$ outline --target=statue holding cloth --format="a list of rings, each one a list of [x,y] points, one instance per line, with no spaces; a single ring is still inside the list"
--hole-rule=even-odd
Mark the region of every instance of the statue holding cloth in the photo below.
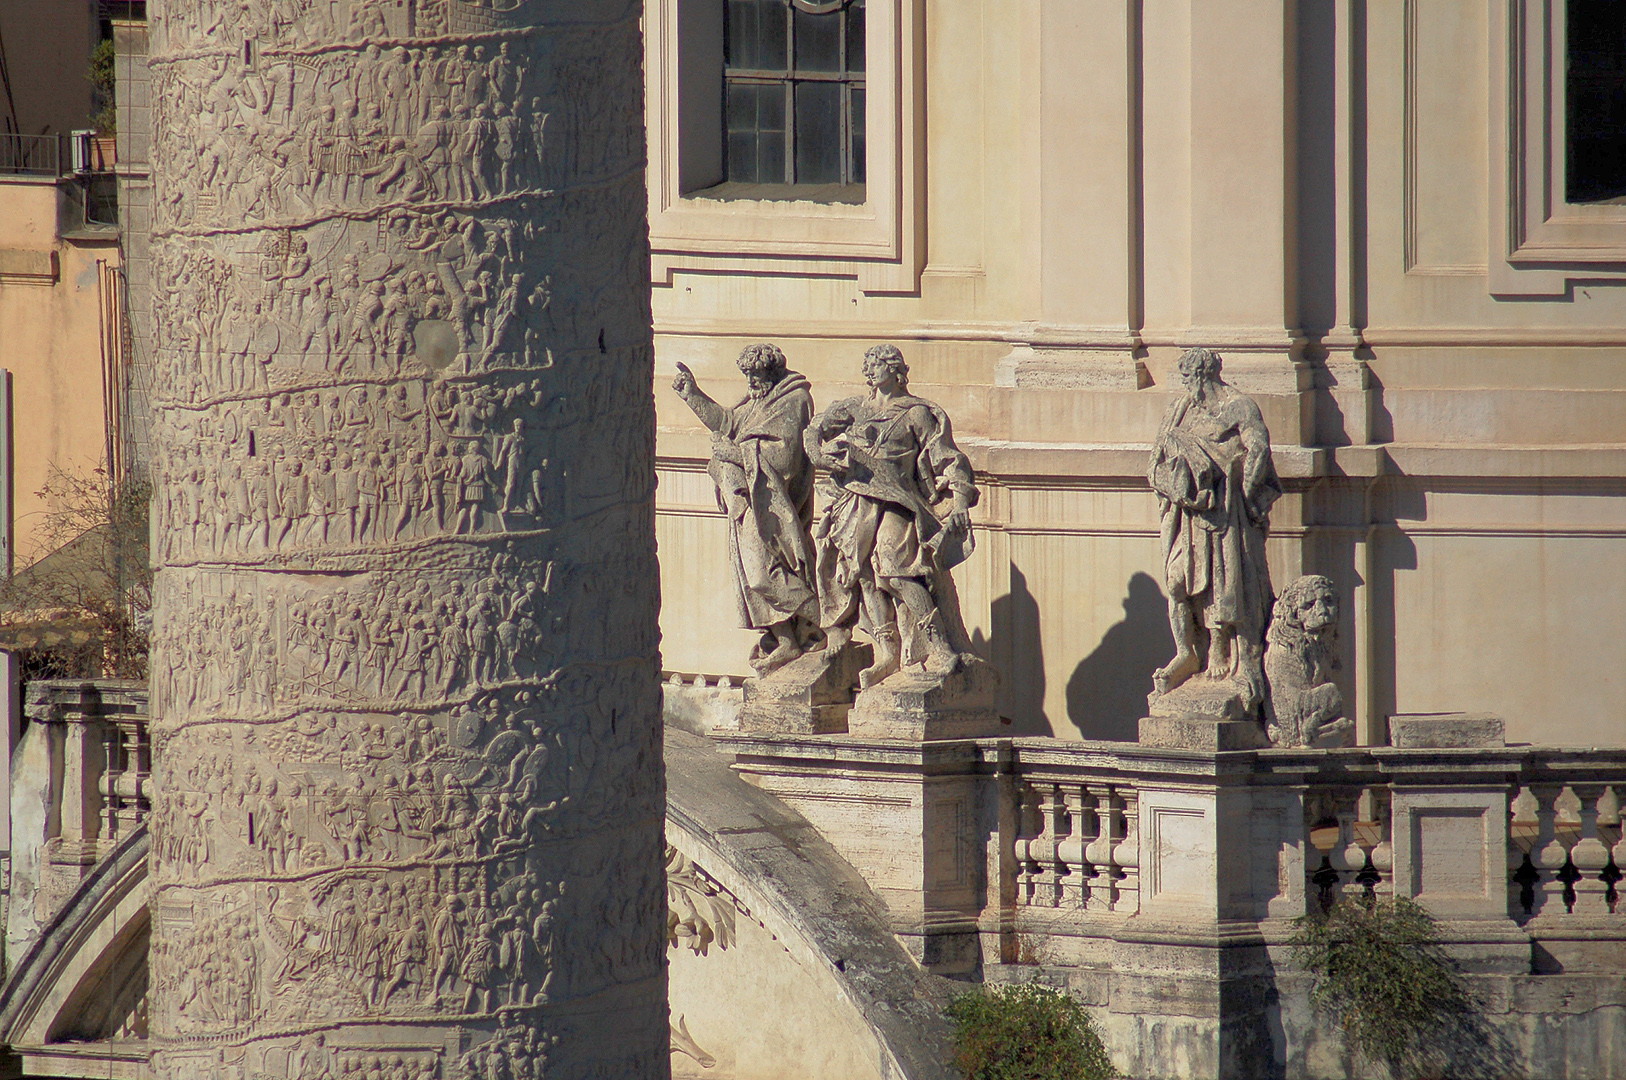
[[[1265,548],[1270,508],[1283,492],[1271,456],[1269,435],[1257,404],[1220,379],[1222,358],[1210,349],[1189,349],[1178,362],[1185,393],[1170,404],[1153,447],[1148,477],[1159,506],[1171,627],[1177,648],[1176,657],[1153,674],[1152,714],[1174,710],[1174,700],[1158,701],[1200,675],[1204,680],[1176,697],[1194,702],[1204,697],[1230,720],[1252,719],[1267,695],[1262,659],[1265,630],[1273,599]]]
[[[734,407],[721,406],[700,390],[690,369],[680,362],[672,387],[712,433],[712,458],[707,471],[716,484],[718,504],[728,519],[729,549],[741,626],[763,632],[749,660],[762,677],[804,654],[815,632],[817,607],[810,527],[812,513],[813,467],[804,449],[803,434],[814,411],[808,379],[787,369],[785,354],[773,344],[753,344],[741,351],[737,363],[748,382],[748,395]]]
[[[907,392],[908,368],[895,345],[879,345],[865,353],[863,371],[871,393],[838,402],[815,418],[804,434],[808,456],[831,472],[827,509],[815,537],[821,622],[830,651],[843,648],[856,625],[867,632],[875,642],[874,664],[860,673],[860,687],[872,687],[910,663],[921,662],[929,675],[946,676],[961,669],[968,648],[950,569],[972,553],[969,509],[979,500],[969,460],[954,444],[949,416],[937,405]]]

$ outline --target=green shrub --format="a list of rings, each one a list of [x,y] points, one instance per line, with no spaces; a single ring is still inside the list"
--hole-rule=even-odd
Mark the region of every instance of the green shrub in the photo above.
[[[1093,1021],[1082,1005],[1069,995],[1035,984],[1021,984],[968,992],[956,996],[945,1011],[955,1026],[956,1062],[968,1080],[1102,1080],[1119,1076],[1106,1053]]]
[[[1441,947],[1433,918],[1419,905],[1406,899],[1379,900],[1371,897],[1335,902],[1327,912],[1299,918],[1292,944],[1294,961],[1314,976],[1311,1001],[1339,1021],[1349,1047],[1375,1062],[1382,1062],[1394,1077],[1450,1076],[1454,1077],[1507,1076],[1513,1055],[1504,1036],[1487,1028],[1469,988]]]

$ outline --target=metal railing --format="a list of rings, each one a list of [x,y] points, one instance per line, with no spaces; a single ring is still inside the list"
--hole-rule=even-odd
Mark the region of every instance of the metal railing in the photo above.
[[[57,135],[29,135],[3,132],[0,136],[0,175],[26,175],[56,177],[61,175],[62,153],[61,138]]]

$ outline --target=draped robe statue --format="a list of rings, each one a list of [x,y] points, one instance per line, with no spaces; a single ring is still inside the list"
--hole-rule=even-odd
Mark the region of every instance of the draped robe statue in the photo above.
[[[1209,349],[1192,349],[1180,357],[1179,368],[1186,394],[1172,403],[1162,422],[1152,454],[1148,478],[1159,503],[1170,620],[1178,654],[1154,675],[1153,704],[1199,675],[1235,691],[1226,719],[1252,719],[1267,694],[1261,660],[1265,630],[1273,598],[1265,552],[1270,507],[1283,492],[1271,458],[1268,432],[1256,403],[1220,380],[1221,357]]]
[[[860,674],[861,687],[873,686],[912,661],[916,650],[927,673],[946,676],[960,669],[968,647],[950,569],[972,552],[969,510],[979,499],[969,461],[955,445],[948,416],[938,405],[907,393],[907,367],[895,346],[882,345],[868,351],[863,368],[871,394],[842,400],[815,418],[805,434],[809,455],[830,470],[833,488],[816,539],[821,620],[830,650],[844,646],[854,626],[861,626],[875,641],[875,663]]]
[[[743,350],[737,363],[749,381],[749,394],[733,408],[721,406],[701,391],[689,369],[681,363],[673,387],[713,434],[713,455],[708,470],[716,485],[718,502],[728,519],[730,558],[740,625],[764,633],[750,659],[759,675],[767,675],[805,652],[815,631],[817,606],[810,527],[812,513],[813,467],[804,449],[803,434],[814,412],[808,379],[787,369],[784,355],[776,346],[759,343]]]

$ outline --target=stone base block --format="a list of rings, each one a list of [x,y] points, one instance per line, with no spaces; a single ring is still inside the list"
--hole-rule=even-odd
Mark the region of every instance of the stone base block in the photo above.
[[[804,655],[764,677],[745,680],[743,702],[739,714],[739,730],[755,734],[834,734],[846,732],[859,672],[874,662],[872,646],[852,641],[838,651],[821,650]]]
[[[1153,717],[1201,717],[1216,721],[1237,721],[1250,720],[1252,711],[1246,705],[1243,688],[1232,681],[1213,679],[1198,675],[1162,694],[1154,692],[1148,699],[1149,714]]]
[[[1392,746],[1399,748],[1461,748],[1500,747],[1505,745],[1505,722],[1500,718],[1486,714],[1442,713],[1397,715],[1389,717],[1389,739]]]
[[[1262,726],[1254,720],[1217,720],[1202,716],[1151,716],[1139,720],[1138,741],[1142,745],[1166,749],[1185,749],[1214,752],[1266,748],[1269,744]]]
[[[859,693],[848,718],[848,733],[857,737],[905,739],[915,741],[987,737],[998,733],[1000,725],[994,702],[1000,683],[998,670],[980,658],[968,657],[960,671],[945,677],[929,675],[920,666],[912,666]]]

